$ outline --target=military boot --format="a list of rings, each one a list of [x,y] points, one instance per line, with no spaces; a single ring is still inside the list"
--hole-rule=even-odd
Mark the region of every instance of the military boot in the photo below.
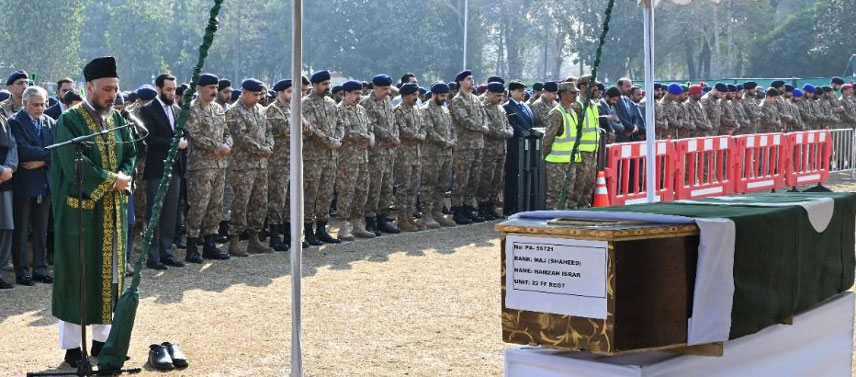
[[[486,203],[486,211],[491,214],[494,218],[495,219],[503,219],[504,217],[498,210],[494,202],[490,201]]]
[[[365,225],[362,220],[352,220],[351,223],[353,228],[352,232],[355,237],[360,238],[366,238],[368,239],[376,237],[374,233],[370,231],[368,231]]]
[[[486,202],[484,203],[479,203],[478,208],[478,217],[482,218],[486,221],[491,221],[495,219],[492,214],[488,212],[487,208],[487,204]]]
[[[341,241],[332,237],[327,231],[326,227],[327,221],[320,220],[316,222],[316,226],[315,235],[317,239],[325,243],[333,244],[337,244],[341,243]]]
[[[466,215],[465,211],[467,211],[462,207],[452,207],[453,215],[453,221],[458,225],[466,225],[474,223],[470,218],[470,217]]]
[[[185,259],[186,262],[200,264],[204,262],[197,250],[197,239],[195,238],[188,237],[187,242],[187,247]]]
[[[384,233],[396,234],[401,232],[401,229],[395,226],[391,223],[391,219],[384,215],[378,215],[376,218],[377,230]]]
[[[291,231],[290,222],[285,222],[282,227],[283,233],[283,238],[284,238],[283,242],[290,247],[292,239],[292,235]],[[302,241],[301,246],[304,249],[309,248],[310,246],[306,241]]]
[[[427,229],[427,226],[417,219],[413,214],[414,210],[408,210],[405,215],[407,220],[412,226],[416,228],[416,231],[421,231]]]
[[[319,246],[324,244],[321,240],[317,239],[313,230],[313,222],[309,222],[304,224],[304,232],[305,242],[310,246]]]
[[[436,229],[441,227],[441,226],[431,215],[427,214],[425,214],[421,220],[424,225],[429,229]]]
[[[350,221],[342,221],[339,230],[337,237],[340,241],[351,241],[355,240],[354,234],[352,234],[352,225]]]
[[[366,230],[372,233],[377,237],[381,237],[381,232],[378,230],[377,225],[376,218],[372,216],[373,217],[366,217],[365,220],[366,226]]]
[[[477,214],[476,213],[476,209],[471,206],[467,205],[465,205],[461,207],[464,215],[468,217],[473,223],[480,223],[485,221],[485,219]]]
[[[229,244],[228,251],[231,256],[242,257],[246,257],[249,255],[246,250],[242,249],[240,245],[240,235],[229,235]]]
[[[215,240],[216,242],[221,243],[225,243],[229,241],[228,234],[229,225],[229,221],[220,221],[217,236]]]
[[[452,227],[456,226],[456,222],[448,219],[445,217],[441,211],[438,211],[433,213],[431,217],[439,226],[446,227]]]
[[[260,254],[273,253],[274,250],[270,248],[262,242],[259,238],[259,231],[255,230],[249,230],[248,233],[249,239],[247,249],[247,253],[252,254]]]
[[[218,235],[206,235],[204,238],[204,243],[202,257],[205,259],[223,260],[227,260],[231,258],[229,254],[225,253],[216,247],[215,239]]]
[[[282,225],[278,225],[270,224],[270,232],[269,247],[276,251],[289,251],[289,244],[283,242],[281,237],[282,231]]]
[[[398,227],[400,231],[409,232],[414,232],[419,230],[410,220],[409,216],[405,210],[400,210],[398,217]]]

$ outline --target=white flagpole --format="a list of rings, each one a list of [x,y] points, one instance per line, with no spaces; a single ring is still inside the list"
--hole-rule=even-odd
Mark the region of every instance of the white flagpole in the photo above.
[[[464,9],[463,32],[464,35],[463,40],[463,63],[462,70],[467,70],[467,50],[468,28],[468,0],[464,0]]]
[[[291,132],[290,145],[290,228],[291,235],[290,256],[290,268],[292,281],[291,304],[291,377],[303,377],[302,358],[301,303],[302,255],[302,245],[301,236],[303,232],[303,182],[302,139],[302,53],[302,23],[303,19],[302,0],[293,0],[292,29],[292,93],[290,121]]]
[[[655,125],[654,75],[654,9],[655,5],[652,0],[642,0],[644,20],[644,60],[646,101],[645,112],[646,138],[646,153],[647,157],[646,162],[646,184],[647,202],[656,202],[656,154]],[[663,177],[663,179],[670,179],[673,177]]]

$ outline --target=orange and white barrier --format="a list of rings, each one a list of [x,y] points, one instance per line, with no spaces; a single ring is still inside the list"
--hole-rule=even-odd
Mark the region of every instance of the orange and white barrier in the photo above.
[[[731,194],[733,190],[732,154],[735,148],[733,136],[712,136],[688,139],[681,139],[676,141],[677,168],[676,172],[675,199],[693,199]]]
[[[735,192],[744,193],[767,191],[782,187],[784,181],[787,151],[786,139],[783,133],[771,133],[769,134],[748,134],[734,137],[737,145],[735,156],[737,164],[734,164]]]
[[[607,165],[605,172],[609,202],[613,205],[620,205],[646,202],[647,193],[646,188],[646,171],[647,151],[645,142],[633,142],[629,143],[612,144],[607,146]],[[655,197],[657,201],[670,201],[674,199],[674,163],[675,157],[674,144],[669,140],[661,140],[656,142],[656,188]]]
[[[828,180],[832,155],[832,139],[829,130],[818,130],[816,131],[801,131],[787,134],[789,147],[785,165],[788,169],[786,179],[787,186],[793,186],[822,183]]]

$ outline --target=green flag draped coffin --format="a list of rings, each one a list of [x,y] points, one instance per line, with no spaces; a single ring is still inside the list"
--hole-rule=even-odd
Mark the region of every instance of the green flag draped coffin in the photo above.
[[[503,337],[511,343],[537,343],[565,349],[584,349],[607,354],[646,349],[659,349],[726,341],[756,332],[775,323],[781,323],[852,286],[854,281],[854,231],[856,227],[856,195],[849,193],[782,193],[738,196],[666,203],[654,203],[578,211],[543,211],[518,214],[496,228],[503,233]],[[512,278],[509,241],[528,236],[521,244],[533,243],[529,238],[544,237],[600,239],[606,242],[608,289],[608,315],[596,319],[580,307],[596,307],[590,302],[577,300],[566,304],[578,306],[572,309],[515,301],[510,309],[508,298],[517,293],[508,285],[520,283]],[[554,296],[543,296],[541,302],[563,303],[561,293],[578,293],[572,285],[571,290],[553,289]],[[647,313],[659,311],[659,318],[647,323],[617,321],[629,315],[652,318]],[[663,280],[672,282],[685,281],[686,290],[664,288]],[[685,321],[680,324],[681,313],[675,311],[685,300],[687,305]],[[686,236],[685,226],[698,228],[697,239]],[[621,240],[616,234],[638,234],[637,241]],[[554,270],[572,275],[561,264]],[[657,297],[645,303],[637,297]],[[638,268],[620,267],[626,263],[636,264]],[[638,242],[648,238],[649,247]],[[694,263],[682,270],[681,263]],[[621,300],[631,300],[631,305],[624,305]],[[626,328],[646,326],[647,330]],[[675,334],[686,336],[679,342]],[[663,321],[674,324],[664,328]],[[563,261],[562,257],[545,262]]]

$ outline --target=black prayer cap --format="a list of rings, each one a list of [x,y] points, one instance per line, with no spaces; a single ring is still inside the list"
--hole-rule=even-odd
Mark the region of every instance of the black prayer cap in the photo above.
[[[86,82],[90,82],[96,79],[103,78],[118,78],[116,62],[115,58],[111,56],[95,58],[85,65],[83,73]]]

